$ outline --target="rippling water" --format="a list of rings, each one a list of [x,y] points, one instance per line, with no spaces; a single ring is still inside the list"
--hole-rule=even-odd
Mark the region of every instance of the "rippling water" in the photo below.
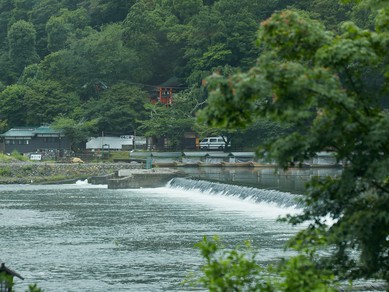
[[[242,195],[237,190],[231,191],[228,187],[212,186],[201,187],[185,180],[172,182],[164,188],[131,190],[110,190],[103,186],[93,186],[82,182],[72,185],[31,186],[27,185],[0,185],[0,258],[9,267],[22,275],[26,280],[16,279],[16,291],[24,291],[28,284],[36,283],[46,291],[188,291],[189,287],[183,287],[181,283],[190,271],[196,271],[203,261],[193,245],[205,236],[219,235],[225,244],[233,246],[249,239],[260,249],[261,258],[263,262],[271,261],[284,254],[282,250],[283,243],[297,230],[275,220],[280,215],[296,211],[293,204],[282,204],[275,200],[255,199],[257,195],[253,194],[247,196],[248,189],[240,188]],[[294,197],[290,193],[276,192],[280,198]]]

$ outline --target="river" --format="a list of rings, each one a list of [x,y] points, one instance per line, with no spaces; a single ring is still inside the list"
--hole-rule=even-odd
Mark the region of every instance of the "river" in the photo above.
[[[253,246],[259,249],[261,263],[273,261],[286,254],[282,248],[286,240],[298,230],[275,220],[281,215],[298,212],[293,193],[267,188],[261,189],[186,179],[175,179],[164,187],[155,189],[111,190],[104,186],[95,186],[82,181],[69,185],[0,185],[0,258],[10,268],[22,275],[26,280],[15,279],[15,291],[24,291],[29,284],[36,283],[46,291],[188,291],[192,289],[180,284],[190,272],[196,272],[203,262],[199,252],[193,245],[205,236],[218,235],[227,246],[242,244],[244,240],[251,240]]]

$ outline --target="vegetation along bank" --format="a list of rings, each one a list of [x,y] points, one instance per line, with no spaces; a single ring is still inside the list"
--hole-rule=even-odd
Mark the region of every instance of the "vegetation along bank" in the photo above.
[[[44,183],[59,183],[72,182],[81,179],[86,179],[92,176],[99,176],[112,173],[121,169],[133,169],[140,168],[141,164],[115,163],[86,163],[82,164],[66,163],[38,163],[23,162],[19,163],[0,163],[0,184],[7,184]]]

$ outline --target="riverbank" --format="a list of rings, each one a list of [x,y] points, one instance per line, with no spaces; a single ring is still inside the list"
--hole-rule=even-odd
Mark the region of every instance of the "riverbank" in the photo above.
[[[67,183],[81,179],[86,179],[95,176],[100,176],[109,174],[120,170],[121,169],[142,169],[142,164],[118,163],[84,163],[80,164],[70,163],[58,163],[28,162],[18,162],[16,163],[0,163],[0,184],[31,184],[54,183]]]

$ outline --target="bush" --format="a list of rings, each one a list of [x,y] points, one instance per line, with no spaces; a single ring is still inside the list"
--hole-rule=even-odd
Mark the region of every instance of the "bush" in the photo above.
[[[22,154],[21,154],[16,150],[14,150],[11,154],[12,157],[18,160],[23,161],[28,161],[29,159],[29,158],[25,156]]]
[[[0,176],[2,176],[7,177],[12,176],[12,172],[10,168],[11,167],[3,167],[1,168],[0,169]]]
[[[223,247],[218,237],[214,237],[209,241],[205,236],[204,239],[196,245],[199,249],[202,255],[205,260],[205,264],[201,267],[201,274],[197,278],[193,275],[189,277],[187,282],[192,286],[200,286],[212,291],[285,291],[296,291],[305,292],[318,291],[333,292],[337,291],[337,283],[334,276],[330,271],[320,268],[314,260],[314,253],[307,253],[298,255],[282,261],[279,265],[264,267],[260,266],[257,260],[257,255],[250,246],[249,242],[246,242],[244,246],[239,246],[228,250]]]

